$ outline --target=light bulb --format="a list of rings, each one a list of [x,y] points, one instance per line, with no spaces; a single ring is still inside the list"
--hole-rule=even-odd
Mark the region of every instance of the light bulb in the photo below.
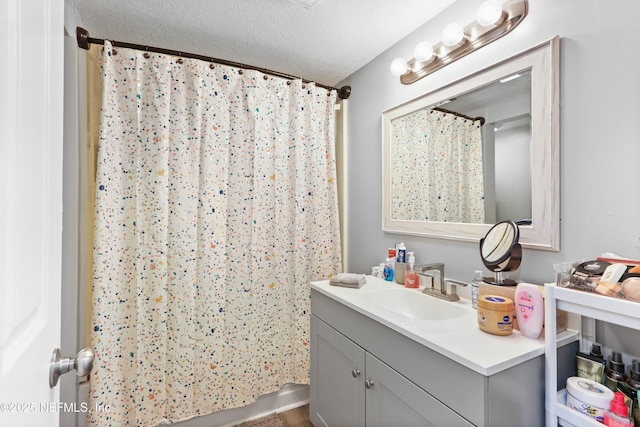
[[[405,59],[401,58],[396,58],[391,62],[390,66],[390,70],[393,76],[400,76],[406,73],[407,69],[408,69],[407,62]]]
[[[498,22],[502,16],[502,7],[501,3],[497,0],[487,0],[482,4],[478,10],[477,16],[477,20],[480,25],[485,26],[490,26],[498,23]]]
[[[414,52],[415,59],[419,62],[424,62],[428,61],[432,58],[434,54],[433,45],[430,41],[422,41],[416,45]]]
[[[458,23],[451,23],[444,28],[442,35],[442,41],[446,46],[450,47],[458,45],[464,38],[464,30],[462,26]]]

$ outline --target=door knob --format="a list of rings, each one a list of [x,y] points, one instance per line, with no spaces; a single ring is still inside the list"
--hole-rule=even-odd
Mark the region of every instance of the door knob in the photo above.
[[[354,378],[357,377],[360,373],[360,371],[356,369],[353,369],[352,371],[352,375]]]
[[[87,376],[91,371],[93,366],[94,356],[94,351],[90,348],[82,348],[77,354],[75,358],[61,358],[60,353],[60,349],[56,348],[52,354],[50,366],[49,381],[50,387],[52,388],[56,386],[60,375],[64,374],[72,370],[76,371],[77,376]]]
[[[374,385],[374,382],[371,380],[366,380],[365,382],[365,386],[367,389],[371,389]]]

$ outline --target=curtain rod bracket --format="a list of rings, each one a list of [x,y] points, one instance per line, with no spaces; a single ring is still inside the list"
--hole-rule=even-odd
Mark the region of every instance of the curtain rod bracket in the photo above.
[[[86,50],[89,50],[89,34],[87,30],[83,28],[77,26],[76,31],[76,36],[77,42],[79,47]]]

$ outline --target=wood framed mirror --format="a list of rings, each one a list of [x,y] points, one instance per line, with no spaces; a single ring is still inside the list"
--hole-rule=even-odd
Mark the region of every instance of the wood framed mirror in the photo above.
[[[382,113],[383,176],[382,191],[382,228],[385,232],[478,242],[494,224],[507,220],[527,220],[528,225],[520,226],[520,243],[526,248],[559,251],[559,36],[551,40],[399,106]],[[456,135],[456,142],[449,142],[449,133]]]

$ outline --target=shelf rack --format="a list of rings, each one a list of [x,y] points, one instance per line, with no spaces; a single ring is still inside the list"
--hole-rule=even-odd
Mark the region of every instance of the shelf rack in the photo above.
[[[557,286],[555,283],[547,283],[545,287],[545,324],[547,330],[555,330],[556,326],[555,314],[558,309],[595,319],[616,324],[634,329],[640,330],[640,305],[636,302],[624,300]],[[557,339],[556,334],[545,334],[545,357],[546,361],[545,372],[546,400],[546,426],[553,426],[557,425],[586,427],[590,426],[601,427],[601,423],[570,408],[565,405],[566,392],[563,390],[557,391],[557,368],[558,364],[556,351]]]

